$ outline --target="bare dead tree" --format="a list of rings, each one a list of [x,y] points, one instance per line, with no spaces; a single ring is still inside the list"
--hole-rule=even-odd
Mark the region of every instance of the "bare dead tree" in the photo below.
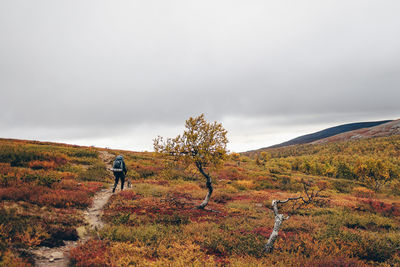
[[[324,188],[320,188],[320,189],[314,192],[308,193],[308,186],[310,185],[303,181],[302,182],[304,190],[304,196],[300,196],[286,199],[287,200],[273,200],[272,203],[273,210],[275,217],[275,221],[273,229],[265,246],[265,252],[270,253],[273,251],[274,245],[279,233],[279,231],[284,221],[289,219],[291,215],[286,215],[282,213],[279,213],[278,205],[282,205],[292,203],[290,214],[294,214],[297,210],[305,206],[309,205],[313,203],[321,203],[321,198],[325,198],[327,196],[321,196],[320,193]]]

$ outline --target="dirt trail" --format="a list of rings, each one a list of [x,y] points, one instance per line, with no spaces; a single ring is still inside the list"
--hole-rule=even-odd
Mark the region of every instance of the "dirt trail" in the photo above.
[[[86,242],[89,237],[84,234],[82,238],[77,241],[64,241],[65,245],[60,247],[51,248],[47,247],[41,247],[37,249],[30,251],[34,256],[35,260],[35,266],[42,267],[46,266],[55,267],[67,267],[69,263],[68,253],[72,248],[77,247],[79,243]],[[88,224],[89,228],[96,231],[103,227],[104,223],[101,221],[101,217],[102,211],[112,194],[112,189],[111,188],[103,189],[94,196],[92,205],[83,213],[85,219]],[[115,156],[111,154],[106,151],[99,151],[100,157],[104,162],[108,166]]]

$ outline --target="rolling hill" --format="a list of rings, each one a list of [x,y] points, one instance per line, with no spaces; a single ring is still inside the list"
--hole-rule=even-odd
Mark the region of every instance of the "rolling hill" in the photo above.
[[[204,199],[206,189],[204,179],[185,164],[155,153],[124,151],[35,141],[0,139],[0,266],[388,266],[399,266],[400,262],[400,189],[400,134],[394,136],[335,143],[289,146],[268,150],[269,160],[258,159],[258,155],[249,156],[243,155],[227,157],[223,165],[208,170],[213,180],[214,191],[207,209],[198,209],[197,205]],[[289,216],[283,224],[272,253],[265,253],[265,246],[274,228],[275,218],[271,202],[313,195],[323,189],[321,200],[308,207],[281,204],[278,211]],[[113,176],[108,171],[115,156],[121,154],[125,157],[130,186],[112,193]],[[390,132],[399,125],[392,123],[380,126]]]
[[[329,128],[313,133],[301,136],[285,142],[272,146],[259,149],[260,150],[271,148],[276,148],[288,146],[293,145],[303,144],[316,142],[319,140],[324,140],[330,137],[345,133],[346,133],[362,129],[367,129],[378,126],[387,124],[393,122],[392,120],[385,120],[383,121],[361,122],[345,124]],[[392,135],[387,132],[390,130],[385,130],[386,135],[382,132],[382,136]],[[376,132],[380,130],[385,128],[377,128]]]
[[[379,137],[383,137],[395,135],[400,134],[400,119],[396,120],[385,123],[372,127],[364,128],[346,132],[312,142],[313,143],[318,144],[330,142],[337,142],[350,140],[359,139]]]

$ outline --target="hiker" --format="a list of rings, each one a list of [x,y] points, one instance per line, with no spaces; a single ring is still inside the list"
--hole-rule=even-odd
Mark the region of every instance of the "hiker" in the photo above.
[[[121,180],[121,190],[123,190],[125,180],[125,176],[127,172],[126,164],[125,163],[122,155],[118,155],[120,156],[117,156],[113,164],[113,166],[112,170],[114,174],[115,178],[115,182],[114,185],[112,193],[113,192],[114,193],[117,186],[119,180]]]

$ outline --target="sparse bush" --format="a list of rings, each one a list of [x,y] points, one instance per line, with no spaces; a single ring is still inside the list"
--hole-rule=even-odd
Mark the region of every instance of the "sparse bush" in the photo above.
[[[353,189],[354,186],[352,182],[350,181],[339,180],[335,180],[332,184],[334,188],[335,189],[340,193],[350,193]]]
[[[96,163],[89,167],[85,172],[80,174],[79,178],[86,181],[105,181],[106,179],[109,175],[107,172],[106,167],[103,162],[96,162]]]
[[[363,187],[357,187],[353,188],[353,193],[356,197],[365,198],[371,198],[375,197],[375,192],[367,188]]]
[[[123,225],[117,226],[106,227],[102,229],[100,233],[101,237],[113,241],[117,241],[124,242],[128,241],[133,242],[140,242],[149,246],[156,245],[169,235],[178,229],[170,226],[165,226],[158,224],[149,224],[147,225],[141,225],[133,227]]]

